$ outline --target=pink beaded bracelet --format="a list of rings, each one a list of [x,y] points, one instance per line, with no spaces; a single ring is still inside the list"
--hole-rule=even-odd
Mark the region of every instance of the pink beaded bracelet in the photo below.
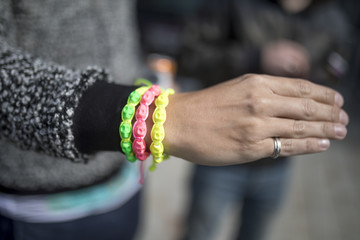
[[[133,127],[133,132],[134,140],[132,146],[133,151],[135,154],[136,158],[143,162],[146,158],[150,155],[150,151],[146,151],[146,144],[144,139],[147,133],[146,120],[149,114],[149,107],[157,96],[159,96],[161,92],[161,89],[159,85],[152,85],[143,95],[141,99],[140,104],[136,112],[136,121]]]

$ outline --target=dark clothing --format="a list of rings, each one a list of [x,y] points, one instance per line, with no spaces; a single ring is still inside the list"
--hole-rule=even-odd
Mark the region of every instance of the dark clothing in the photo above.
[[[260,63],[260,51],[265,44],[282,39],[292,40],[304,46],[309,54],[311,69],[310,80],[326,84],[333,84],[343,80],[347,65],[349,35],[350,31],[349,26],[343,13],[336,3],[329,1],[314,4],[297,14],[290,14],[284,11],[276,1],[268,0],[229,0],[225,1],[219,0],[211,0],[200,6],[194,17],[188,23],[184,31],[183,46],[179,56],[179,75],[194,76],[201,80],[206,87],[246,73],[263,73]]]

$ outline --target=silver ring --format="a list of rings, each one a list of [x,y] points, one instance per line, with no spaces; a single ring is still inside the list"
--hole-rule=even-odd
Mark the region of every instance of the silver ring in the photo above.
[[[274,151],[272,155],[270,156],[274,159],[278,158],[280,156],[281,150],[281,142],[279,138],[277,137],[273,137],[274,141]]]

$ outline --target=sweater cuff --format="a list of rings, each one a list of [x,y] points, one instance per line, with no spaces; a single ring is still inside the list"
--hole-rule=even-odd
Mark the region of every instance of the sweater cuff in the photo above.
[[[121,113],[122,109],[126,104],[129,94],[137,88],[134,86],[130,86],[120,85],[103,81],[97,81],[90,87],[86,91],[81,98],[75,111],[73,129],[75,144],[76,148],[82,153],[89,154],[101,151],[121,151],[120,142],[120,138],[118,129],[121,121]]]

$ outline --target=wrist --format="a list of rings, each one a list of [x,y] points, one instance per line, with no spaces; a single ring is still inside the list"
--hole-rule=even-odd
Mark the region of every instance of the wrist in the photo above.
[[[185,124],[186,113],[184,112],[185,108],[183,99],[189,94],[186,93],[179,93],[169,96],[169,104],[166,109],[167,119],[164,124],[165,133],[166,133],[163,143],[166,154],[174,156],[181,157],[182,155],[182,146],[184,146],[185,140],[185,136],[190,136],[185,132],[187,132],[187,128]]]

